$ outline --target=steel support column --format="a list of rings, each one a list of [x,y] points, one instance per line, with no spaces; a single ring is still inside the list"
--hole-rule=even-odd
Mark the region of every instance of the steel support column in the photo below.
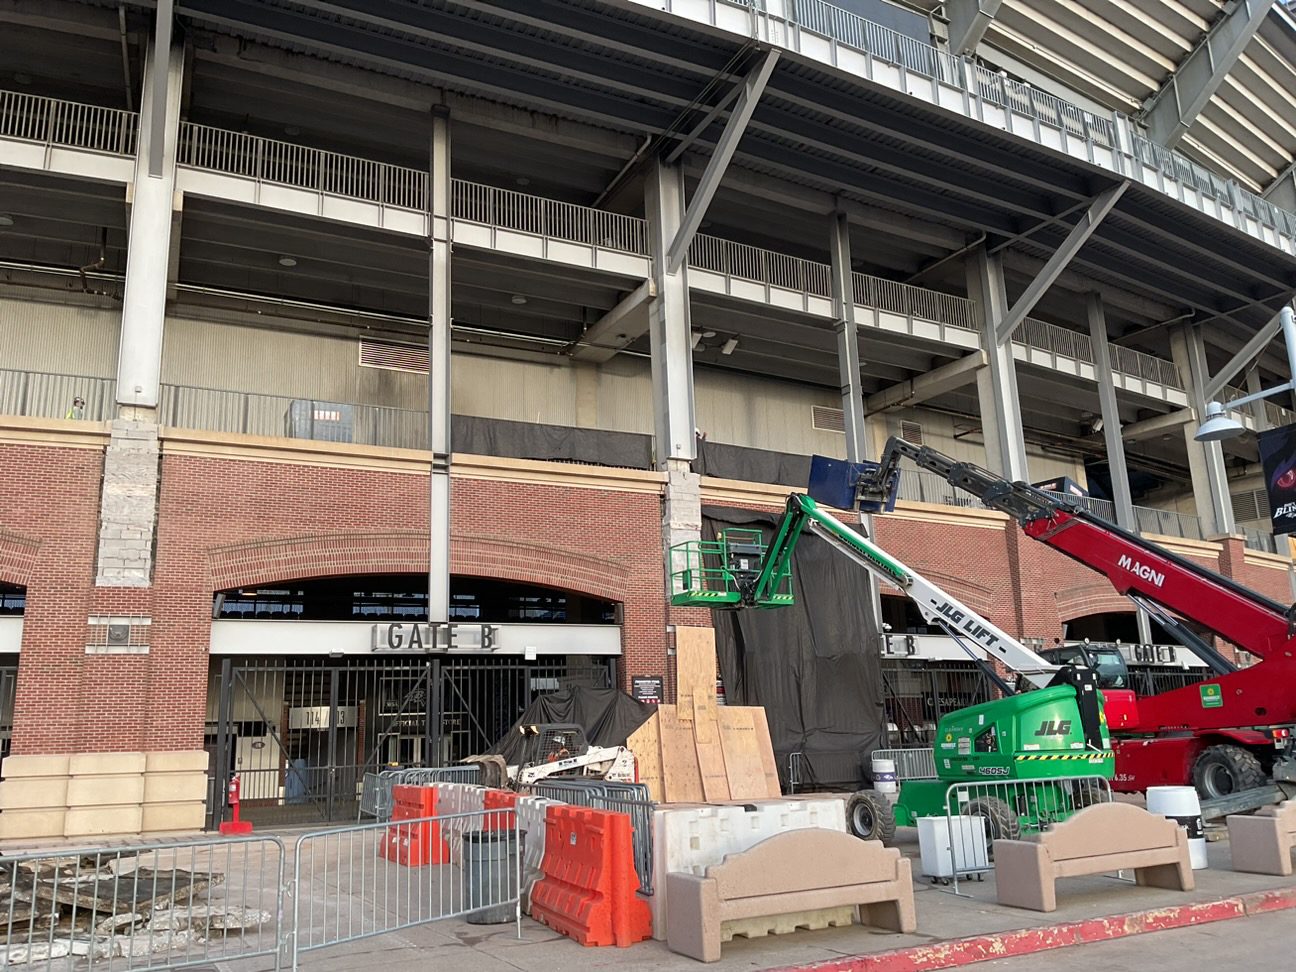
[[[1247,406],[1256,424],[1257,433],[1272,428],[1263,400],[1258,400]],[[1246,386],[1248,394],[1258,394],[1264,389],[1258,369],[1253,368],[1246,374]]]
[[[1011,342],[1000,343],[996,338],[998,323],[1006,318],[1008,309],[1001,254],[989,254],[983,243],[970,253],[967,262],[968,291],[981,319],[982,343],[988,358],[988,366],[977,372],[977,386],[988,468],[1012,481],[1029,481],[1020,403],[1017,389]]]
[[[1258,330],[1236,354],[1212,377],[1207,382],[1202,392],[1207,400],[1216,400],[1223,389],[1239,372],[1246,368],[1269,346],[1278,335],[1281,329],[1281,313],[1277,313],[1270,322]]]
[[[685,213],[683,169],[654,160],[646,167],[645,204],[655,293],[648,306],[654,417],[654,447],[656,467],[668,473],[663,518],[663,541],[667,548],[700,537],[701,525],[700,477],[691,470],[697,451],[691,339],[691,318],[687,260],[673,271],[667,264],[667,247],[677,236]]]
[[[1086,308],[1095,370],[1098,381],[1103,435],[1112,490],[1111,495],[1118,526],[1137,533],[1138,526],[1135,514],[1122,436],[1122,427],[1110,358],[1104,305],[1100,294],[1091,292],[1086,297]],[[1151,624],[1145,611],[1135,610],[1140,643],[1152,643]]]
[[[450,566],[449,547],[450,527],[451,395],[451,156],[449,111],[443,106],[434,106],[432,114],[428,192],[429,282],[428,387],[429,449],[431,453],[429,542],[430,552],[428,618],[433,623],[448,622]]]
[[[183,48],[175,44],[167,48],[150,50],[141,103],[139,147],[133,181],[129,188],[130,212],[116,391],[118,405],[156,409],[159,403],[161,363],[175,192],[175,167],[184,62]],[[162,155],[159,175],[150,173],[150,161],[159,151]],[[165,85],[159,91],[158,74],[165,76]]]
[[[848,216],[842,212],[831,216],[830,237],[832,297],[837,343],[837,357],[846,444],[846,458],[853,462],[864,460],[867,449],[860,368],[862,363],[860,359],[852,275]]]
[[[1174,147],[1183,137],[1218,89],[1264,21],[1273,5],[1273,0],[1235,0],[1232,4],[1227,4],[1198,44],[1177,66],[1166,82],[1145,103],[1139,114],[1153,140],[1167,147]]]
[[[1196,417],[1183,426],[1196,508],[1207,536],[1230,534],[1235,529],[1223,450],[1219,442],[1197,442],[1194,438],[1205,412],[1205,389],[1208,377],[1203,339],[1198,326],[1186,324],[1175,327],[1170,333],[1170,346],[1172,357],[1187,391]]]

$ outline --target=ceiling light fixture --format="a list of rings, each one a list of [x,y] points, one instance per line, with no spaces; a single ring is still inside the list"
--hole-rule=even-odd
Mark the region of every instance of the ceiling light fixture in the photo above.
[[[517,185],[524,187],[530,185],[530,179],[524,176],[523,177],[519,177],[515,180]]]
[[[703,332],[695,330],[691,332],[690,343],[692,349],[696,349],[704,335]]]
[[[280,266],[287,268],[292,268],[297,266],[298,262],[296,258],[288,255],[280,255],[277,261]]]
[[[716,336],[716,332],[714,330],[706,329],[701,332],[703,338],[711,338]]]
[[[298,126],[290,125],[284,127],[284,134],[290,137],[295,137],[301,134],[301,130]]]
[[[735,337],[731,337],[721,346],[721,354],[726,355],[730,355],[735,351],[738,346],[738,339]]]
[[[31,84],[32,79],[30,75],[23,73],[15,73],[13,76],[13,80],[20,85],[27,85]]]
[[[510,299],[512,304],[517,305],[523,305],[527,304],[528,300],[526,296],[518,294],[513,294]]]
[[[0,213],[0,226],[6,227],[13,226],[15,222],[15,219],[12,215]]]

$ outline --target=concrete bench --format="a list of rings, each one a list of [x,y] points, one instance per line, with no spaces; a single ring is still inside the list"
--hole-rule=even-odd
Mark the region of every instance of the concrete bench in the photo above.
[[[914,932],[916,923],[910,864],[896,849],[886,848],[878,841],[862,841],[847,833],[818,829],[780,833],[707,868],[705,876],[674,872],[667,874],[667,944],[672,951],[708,962],[720,959],[721,943],[739,935],[748,937],[861,921],[897,932]]]
[[[1296,847],[1296,800],[1288,800],[1279,805],[1263,808],[1253,815],[1229,815],[1227,819],[1233,870],[1238,871],[1290,877],[1293,872],[1292,852]]]
[[[1044,912],[1056,911],[1055,881],[1059,878],[1098,874],[1127,869],[1134,871],[1137,885],[1188,891],[1195,888],[1186,833],[1176,822],[1127,803],[1103,803],[1084,808],[1071,818],[1025,840],[994,840],[995,872],[999,903]]]

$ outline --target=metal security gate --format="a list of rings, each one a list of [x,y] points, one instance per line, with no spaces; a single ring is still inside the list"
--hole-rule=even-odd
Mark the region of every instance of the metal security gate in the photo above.
[[[11,748],[14,709],[18,668],[16,655],[6,655],[0,665],[0,760],[8,756]]]
[[[388,767],[448,765],[493,746],[537,696],[575,684],[603,688],[614,684],[611,664],[607,659],[576,656],[525,661],[517,658],[420,656],[401,658],[220,659],[213,665],[207,745],[212,754],[208,826],[218,824],[226,808],[226,789],[231,773],[240,776],[242,817],[264,824],[303,824],[356,819],[364,774]]]
[[[933,744],[937,723],[947,713],[994,698],[998,692],[987,676],[973,662],[936,661],[884,658],[882,664],[886,716],[890,727],[890,745],[898,747],[924,746]]]

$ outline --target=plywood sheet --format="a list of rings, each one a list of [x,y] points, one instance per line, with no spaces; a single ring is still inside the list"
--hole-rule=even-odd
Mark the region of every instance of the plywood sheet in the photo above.
[[[658,714],[654,713],[650,718],[637,729],[627,740],[627,746],[635,756],[639,781],[647,785],[652,799],[657,802],[665,802],[665,795],[662,772],[661,745]]]
[[[709,803],[731,799],[717,713],[717,707],[714,700],[704,701],[695,696],[693,700],[694,721],[693,730],[704,796]]]
[[[759,749],[768,796],[776,799],[781,793],[776,759],[772,744],[766,713],[763,707],[750,707],[753,719],[753,723],[758,739]]]
[[[722,706],[717,709],[721,743],[731,799],[761,799],[769,796],[760,749],[760,740],[756,732],[752,708]]]
[[[693,699],[714,702],[717,664],[714,628],[678,626],[675,632],[676,658],[676,694],[677,710],[681,721],[691,722],[693,718]]]
[[[661,743],[661,757],[664,798],[666,802],[704,802],[704,793],[692,723],[680,721],[675,706],[660,706],[658,712],[658,727]]]

